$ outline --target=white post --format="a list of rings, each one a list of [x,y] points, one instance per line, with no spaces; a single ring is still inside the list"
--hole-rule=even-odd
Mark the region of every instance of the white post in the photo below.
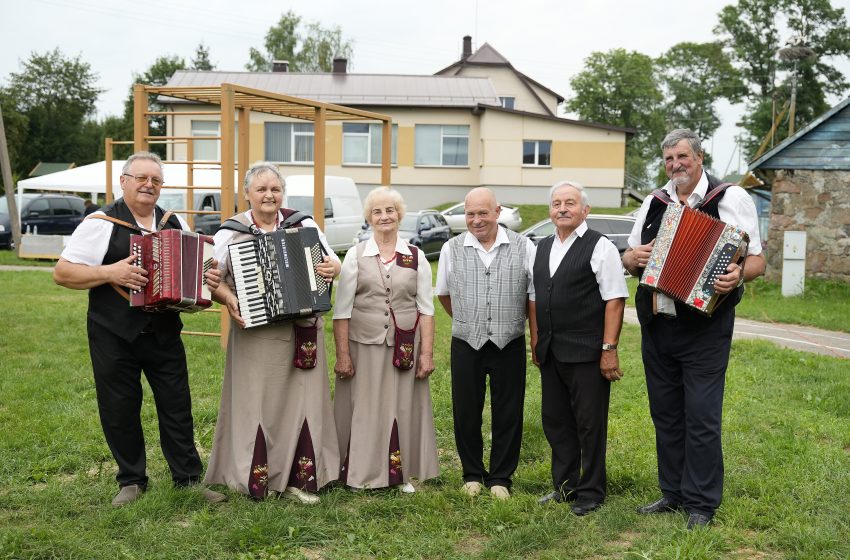
[[[784,297],[802,295],[804,291],[805,275],[806,231],[784,231],[782,279],[782,283],[781,292]]]

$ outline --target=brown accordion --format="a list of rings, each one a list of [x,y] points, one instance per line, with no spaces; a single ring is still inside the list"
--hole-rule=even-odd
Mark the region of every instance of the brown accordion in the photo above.
[[[166,229],[146,235],[130,235],[130,251],[136,258],[135,264],[148,272],[148,283],[141,291],[131,291],[129,304],[133,307],[141,307],[146,311],[156,311],[173,310],[185,312],[196,312],[211,306],[211,294],[203,273],[211,268],[213,260],[213,241],[212,237],[178,229]]]
[[[729,263],[740,263],[746,258],[749,236],[744,230],[727,224],[700,211],[676,203],[667,205],[654,246],[641,279],[640,284],[662,293],[706,315],[710,315],[725,297],[715,292],[714,282],[718,275],[726,274]]]

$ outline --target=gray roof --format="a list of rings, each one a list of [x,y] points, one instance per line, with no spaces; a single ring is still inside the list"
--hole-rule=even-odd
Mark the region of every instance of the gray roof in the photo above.
[[[482,46],[466,59],[466,62],[484,64],[510,64],[508,60],[489,44],[485,42]]]
[[[223,83],[231,83],[281,94],[301,97],[317,101],[350,106],[387,106],[476,107],[480,105],[500,106],[500,100],[489,78],[478,77],[356,74],[269,72],[234,72],[177,70],[165,87],[206,86],[217,86]],[[186,103],[182,100],[162,100],[168,103]]]

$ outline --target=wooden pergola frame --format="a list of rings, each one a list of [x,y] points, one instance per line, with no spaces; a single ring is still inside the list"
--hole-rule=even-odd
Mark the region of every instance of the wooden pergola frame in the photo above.
[[[234,201],[236,189],[233,170],[237,171],[237,185],[242,183],[249,167],[250,115],[252,111],[314,122],[314,204],[313,208],[314,218],[320,227],[324,227],[324,205],[326,153],[326,121],[378,121],[382,123],[382,146],[381,185],[389,187],[391,178],[391,116],[265,91],[224,82],[218,86],[171,87],[136,84],[133,89],[134,100],[133,143],[134,151],[148,151],[151,143],[187,143],[187,159],[179,161],[168,160],[163,163],[188,164],[187,186],[174,187],[186,189],[189,208],[185,209],[191,220],[195,213],[211,213],[192,209],[193,175],[194,155],[193,144],[194,140],[220,140],[220,162],[202,162],[206,164],[219,163],[221,170],[221,217],[223,222],[235,206],[244,211],[248,203],[241,197]],[[190,137],[169,135],[149,135],[148,119],[153,116],[184,116],[198,114],[220,116],[220,136]],[[178,111],[150,111],[150,95],[162,96],[218,106],[220,110]],[[112,145],[130,142],[115,142],[109,137],[106,141],[106,202],[112,202]],[[229,323],[227,313],[221,313],[221,337],[224,346]],[[235,148],[237,119],[238,121],[238,156],[234,156]],[[214,333],[190,333],[210,335]]]

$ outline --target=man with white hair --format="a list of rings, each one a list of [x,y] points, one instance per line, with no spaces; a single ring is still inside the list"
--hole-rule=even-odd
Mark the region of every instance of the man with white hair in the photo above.
[[[468,232],[457,236],[442,246],[435,290],[443,307],[452,318],[451,364],[453,414],[455,439],[463,470],[463,492],[471,496],[479,494],[484,484],[495,498],[502,500],[510,498],[511,478],[518,465],[522,434],[526,371],[525,321],[528,315],[532,348],[536,340],[533,313],[534,290],[532,277],[535,249],[530,239],[499,226],[498,219],[501,210],[492,191],[486,188],[475,188],[468,193],[464,202]],[[492,440],[489,469],[483,463],[482,416],[488,375],[491,393]]]
[[[628,292],[618,250],[604,235],[588,228],[586,220],[590,207],[587,195],[582,186],[574,182],[564,181],[554,185],[550,191],[549,215],[556,228],[555,234],[539,242],[535,259],[534,282],[536,298],[537,342],[533,358],[541,370],[542,420],[544,431],[552,450],[552,479],[555,490],[539,499],[540,504],[572,502],[571,511],[580,517],[600,508],[606,496],[606,468],[607,430],[610,384],[622,378],[617,349]]]

